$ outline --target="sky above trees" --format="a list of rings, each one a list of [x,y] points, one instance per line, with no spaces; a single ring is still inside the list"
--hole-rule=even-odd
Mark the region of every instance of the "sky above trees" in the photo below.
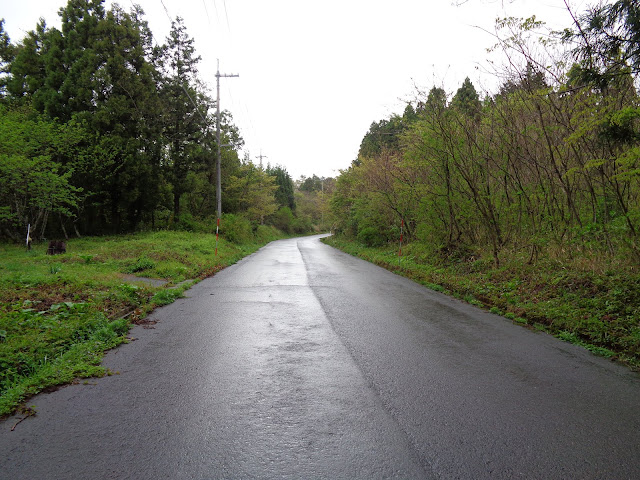
[[[452,95],[468,76],[479,91],[495,92],[500,82],[488,71],[486,49],[495,43],[492,33],[495,19],[506,15],[524,17],[534,14],[555,28],[570,26],[570,17],[562,0],[535,1],[531,0],[470,0],[456,5],[450,0],[400,0],[392,2],[372,0],[301,2],[292,0],[260,1],[207,0],[186,2],[174,0],[139,0],[157,42],[162,43],[170,30],[170,18],[181,16],[202,60],[199,68],[201,77],[215,96],[215,74],[219,58],[221,73],[238,73],[240,78],[221,79],[221,107],[231,111],[245,141],[244,151],[256,164],[261,153],[264,163],[283,165],[294,178],[304,175],[335,176],[356,157],[362,138],[373,121],[404,110],[404,102],[414,100],[418,91],[427,91],[434,85],[441,86]],[[2,8],[5,26],[13,42],[22,39],[26,31],[34,29],[40,16],[51,26],[60,25],[56,11],[67,2],[62,0],[31,0],[27,2],[10,2]],[[573,8],[580,12],[588,3],[572,1]],[[128,11],[131,2],[123,0],[119,4]]]

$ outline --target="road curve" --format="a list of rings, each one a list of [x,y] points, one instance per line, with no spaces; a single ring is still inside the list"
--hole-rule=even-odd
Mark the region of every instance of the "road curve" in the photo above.
[[[107,354],[104,364],[119,374],[36,397],[29,402],[39,412],[10,431],[18,416],[0,422],[0,479],[323,478],[423,478],[640,479],[640,376],[579,348],[511,324],[508,320],[466,305],[320,243],[318,236],[275,242],[187,291],[186,297],[153,313],[154,329],[135,328],[131,334],[138,339]]]

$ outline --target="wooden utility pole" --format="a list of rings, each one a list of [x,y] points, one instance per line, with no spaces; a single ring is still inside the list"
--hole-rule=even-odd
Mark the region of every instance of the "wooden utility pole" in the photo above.
[[[219,71],[219,59],[216,76],[217,82],[217,99],[216,103],[217,109],[217,129],[216,133],[217,147],[217,182],[216,186],[217,208],[217,213],[218,225],[222,214],[221,201],[221,148],[222,146],[220,142],[220,77],[239,77],[239,74],[221,74]]]

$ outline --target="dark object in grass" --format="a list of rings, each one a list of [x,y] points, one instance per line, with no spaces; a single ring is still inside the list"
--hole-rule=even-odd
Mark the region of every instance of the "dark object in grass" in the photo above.
[[[63,241],[57,241],[53,240],[49,242],[48,248],[46,253],[50,255],[53,255],[66,253],[66,243]]]

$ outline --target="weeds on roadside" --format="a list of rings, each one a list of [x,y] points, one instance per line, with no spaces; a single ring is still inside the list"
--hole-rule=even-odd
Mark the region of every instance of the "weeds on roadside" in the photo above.
[[[7,332],[4,341],[0,343],[0,416],[10,413],[15,406],[31,395],[46,388],[68,382],[75,378],[102,374],[103,370],[99,365],[103,352],[123,342],[128,329],[128,323],[125,318],[111,321],[102,313],[85,303],[64,302],[52,305],[49,309],[39,311],[33,308],[21,308],[29,305],[16,306],[10,311],[0,317],[0,328]]]
[[[46,245],[34,245],[30,252],[19,246],[0,244],[3,259],[0,263],[0,417],[11,413],[29,397],[45,389],[68,383],[76,379],[106,374],[100,363],[105,351],[124,342],[129,328],[128,313],[135,312],[134,316],[137,321],[156,307],[173,303],[192,282],[183,283],[177,288],[171,286],[189,279],[204,278],[237,261],[278,236],[274,230],[260,232],[257,240],[244,244],[234,244],[220,238],[218,256],[214,255],[215,235],[187,232],[159,232],[109,237],[74,239],[67,242],[67,253],[53,257],[45,254]],[[128,275],[139,274],[169,282],[165,288],[130,282]]]

